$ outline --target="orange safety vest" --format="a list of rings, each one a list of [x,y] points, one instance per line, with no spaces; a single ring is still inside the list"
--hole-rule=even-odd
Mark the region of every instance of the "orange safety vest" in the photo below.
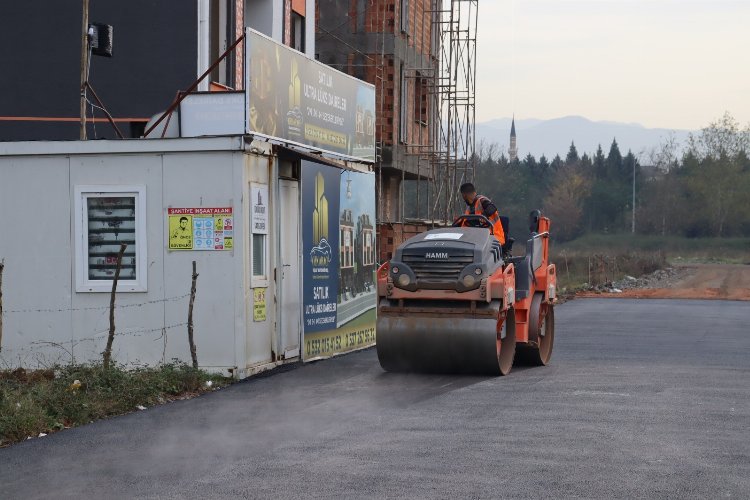
[[[495,213],[488,217],[493,226],[493,234],[499,242],[501,246],[505,244],[505,237],[504,232],[498,211],[496,209]],[[482,195],[477,195],[472,206],[468,207],[465,212],[465,215],[484,215],[482,204],[482,200],[489,199]]]

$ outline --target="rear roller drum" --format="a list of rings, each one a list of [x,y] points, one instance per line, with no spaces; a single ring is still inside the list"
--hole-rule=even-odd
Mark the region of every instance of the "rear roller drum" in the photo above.
[[[529,343],[523,347],[519,346],[519,352],[520,356],[525,363],[535,366],[544,366],[549,363],[553,349],[555,324],[554,319],[554,309],[552,305],[543,302],[544,293],[536,293],[532,300],[529,318]]]
[[[516,335],[515,312],[511,307],[506,313],[506,318],[497,333],[497,354],[499,373],[501,375],[507,375],[512,368],[516,352]]]

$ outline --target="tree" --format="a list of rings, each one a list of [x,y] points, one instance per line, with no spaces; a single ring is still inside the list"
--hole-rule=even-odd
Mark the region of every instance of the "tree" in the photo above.
[[[708,157],[717,159],[723,155],[731,158],[750,150],[750,127],[741,130],[739,123],[727,112],[718,120],[711,123],[698,134],[690,134],[688,141],[689,150],[699,157],[704,158]]]
[[[747,152],[750,148],[750,128],[740,129],[739,125],[731,115],[725,113],[722,118],[701,130],[700,134],[690,136],[688,152],[683,160],[685,178],[686,195],[693,205],[702,208],[701,214],[691,228],[690,233],[697,236],[709,234],[721,237],[737,232],[747,211],[747,201],[750,190],[750,171],[747,167]],[[732,228],[727,226],[731,217],[735,223]]]
[[[581,156],[580,160],[580,164],[583,170],[583,172],[591,172],[592,170],[592,166],[593,166],[591,158],[589,157],[587,153],[585,153]]]
[[[584,201],[589,196],[592,180],[581,169],[580,165],[566,164],[556,171],[549,191],[544,202],[544,211],[555,223],[555,237],[562,241],[573,239],[581,234],[583,226],[583,211]]]
[[[640,166],[634,154],[629,150],[627,155],[623,159],[623,171],[626,175],[626,181],[630,191],[630,195],[624,207],[629,211],[631,220],[632,227],[635,227],[632,219],[635,213],[635,206],[637,206],[637,201],[632,198],[641,192],[642,180],[639,174]]]
[[[577,163],[579,160],[578,152],[573,141],[571,144],[568,154],[567,153],[565,164],[570,165]]]
[[[550,164],[545,155],[542,155],[539,159],[538,163],[539,169],[542,172],[549,172],[551,167]]]
[[[608,155],[605,161],[607,176],[610,179],[618,181],[623,179],[623,159],[616,140],[614,138]]]
[[[558,153],[553,159],[551,163],[551,168],[553,171],[557,171],[561,169],[564,165],[564,163]]]
[[[594,173],[597,178],[606,178],[606,159],[604,155],[600,144],[597,149],[597,150],[592,160],[593,170],[594,168]]]

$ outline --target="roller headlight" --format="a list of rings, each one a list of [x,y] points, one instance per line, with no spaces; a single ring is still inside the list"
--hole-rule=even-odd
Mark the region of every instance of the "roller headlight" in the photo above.
[[[463,283],[466,288],[470,288],[474,286],[476,284],[476,280],[474,276],[473,276],[469,274],[462,279]]]
[[[403,274],[399,276],[398,281],[399,286],[404,287],[408,286],[410,284],[411,280],[408,274]]]

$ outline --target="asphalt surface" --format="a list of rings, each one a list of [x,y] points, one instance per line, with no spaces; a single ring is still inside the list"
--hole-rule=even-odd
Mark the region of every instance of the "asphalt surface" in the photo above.
[[[746,498],[750,497],[750,306],[747,302],[669,300],[579,299],[558,307],[555,350],[550,367],[515,369],[507,378],[384,374],[372,349],[242,383],[197,399],[174,403],[28,441],[0,451],[0,498],[15,498],[535,498]]]

